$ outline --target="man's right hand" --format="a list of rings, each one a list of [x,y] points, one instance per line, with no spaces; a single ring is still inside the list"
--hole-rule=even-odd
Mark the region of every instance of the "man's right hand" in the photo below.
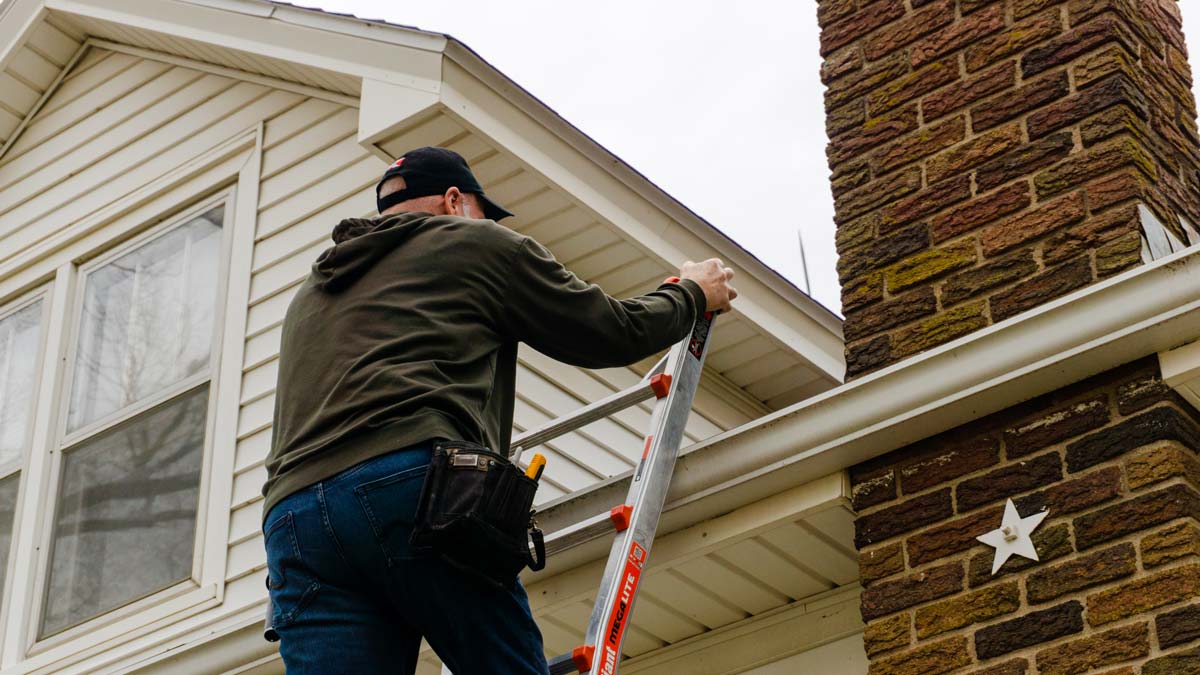
[[[680,279],[690,279],[699,284],[705,295],[707,307],[705,311],[717,311],[726,312],[731,309],[731,302],[737,297],[738,293],[729,283],[734,274],[733,270],[724,266],[721,260],[714,258],[698,263],[688,261],[681,266],[679,274]]]

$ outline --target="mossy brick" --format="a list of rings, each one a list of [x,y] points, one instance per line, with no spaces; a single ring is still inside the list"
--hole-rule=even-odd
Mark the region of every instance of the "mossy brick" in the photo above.
[[[1015,87],[1017,67],[1015,61],[1009,59],[978,74],[959,81],[927,95],[921,101],[921,110],[923,118],[927,123],[978,101],[989,95]]]
[[[878,176],[900,167],[917,161],[963,140],[966,134],[966,121],[964,116],[957,116],[920,129],[882,148],[871,155],[870,166]]]
[[[855,164],[846,164],[839,167],[831,178],[831,191],[835,198],[847,193],[868,183],[873,178],[869,165],[864,159]]]
[[[1012,4],[1014,18],[1019,20],[1042,11],[1052,6],[1056,6],[1061,4],[1063,0],[1013,0]]]
[[[987,191],[1005,183],[1024,177],[1038,170],[1054,164],[1068,157],[1075,145],[1071,131],[1063,131],[1030,143],[1024,143],[1015,149],[979,166],[975,173],[975,180],[979,191]]]
[[[1004,58],[1017,54],[1032,46],[1058,35],[1062,31],[1061,17],[1057,7],[1053,7],[1018,21],[1010,28],[994,35],[977,41],[966,49],[964,53],[965,64],[968,70],[973,72],[998,62]]]
[[[964,575],[962,563],[953,563],[913,573],[899,578],[879,582],[869,588],[864,589],[861,595],[861,613],[865,621],[870,621],[896,613],[930,601],[939,599],[960,592],[963,588]]]
[[[862,375],[884,366],[892,361],[891,340],[890,336],[885,334],[854,344],[848,344],[845,350],[846,370],[848,379]]]
[[[949,277],[941,286],[940,297],[943,306],[949,307],[988,291],[1020,280],[1034,274],[1038,268],[1032,249],[1023,249],[997,259],[992,260],[978,267],[963,271]]]
[[[1032,540],[1039,557],[1038,562],[1017,556],[1010,557],[994,576],[991,571],[994,559],[994,551],[990,550],[973,555],[968,562],[968,580],[970,588],[976,588],[1024,571],[1039,565],[1067,556],[1073,552],[1070,533],[1070,526],[1066,523],[1060,523],[1052,526],[1044,526],[1033,532]]]
[[[1128,485],[1134,490],[1178,477],[1184,478],[1194,485],[1200,488],[1200,462],[1195,451],[1173,440],[1169,440],[1152,444],[1137,451],[1126,458],[1124,462]]]
[[[1119,73],[1134,73],[1134,59],[1126,49],[1119,45],[1114,45],[1080,59],[1071,65],[1072,74],[1077,88],[1083,89],[1091,84],[1111,75]]]
[[[928,439],[929,448],[913,459],[899,465],[894,469],[899,476],[900,487],[904,494],[913,494],[999,463],[1000,440],[995,434],[969,435],[964,438],[950,437],[934,440]]]
[[[1200,436],[1193,421],[1174,407],[1159,406],[1125,419],[1117,424],[1092,433],[1068,445],[1066,450],[1067,468],[1073,473],[1117,457],[1140,447],[1163,441],[1176,441],[1193,450],[1200,449]]]
[[[1137,571],[1137,553],[1132,543],[1124,543],[1088,554],[1075,559],[1037,569],[1028,576],[1025,581],[1027,600],[1032,604],[1040,604],[1075,592],[1134,575]]]
[[[970,664],[972,660],[968,648],[967,637],[958,636],[931,643],[918,645],[914,649],[885,657],[871,663],[868,669],[868,675],[941,675]]]
[[[1040,205],[1034,209],[1011,217],[982,229],[979,236],[983,254],[989,258],[1042,237],[1061,228],[1083,221],[1087,214],[1083,191],[1077,191],[1063,197]]]
[[[869,622],[865,628],[863,635],[864,646],[868,657],[872,657],[910,645],[912,640],[912,616],[908,613],[903,613],[885,619]]]
[[[1030,111],[1066,97],[1070,91],[1069,77],[1064,70],[1037,78],[1027,82],[1017,89],[994,96],[971,108],[970,112],[973,130],[978,133],[990,129]]]
[[[939,30],[916,42],[911,48],[911,61],[914,66],[919,66],[937,59],[968,45],[1003,28],[1005,19],[1003,3],[997,3],[978,13],[968,15],[946,27]]]
[[[972,240],[965,240],[939,248],[924,251],[892,265],[884,270],[888,293],[898,293],[953,271],[974,265],[977,261],[976,246]]]
[[[1078,187],[1091,180],[1124,167],[1133,167],[1153,181],[1158,175],[1153,159],[1143,147],[1131,138],[1123,136],[1073,155],[1060,163],[1037,174],[1034,180],[1039,198],[1046,199]]]
[[[1027,675],[1029,671],[1029,661],[1023,658],[1017,658],[980,669],[969,671],[968,675]]]
[[[1164,41],[1162,33],[1154,26],[1152,6],[1156,3],[1148,2],[1139,4],[1136,0],[1071,0],[1067,5],[1069,20],[1072,26],[1084,26],[1094,17],[1108,15],[1122,26],[1130,36],[1130,41],[1136,39],[1149,48],[1159,59],[1164,56]]]
[[[860,49],[854,46],[848,46],[827,58],[822,65],[820,72],[822,82],[827,85],[848,74],[859,71],[863,68],[864,63]]]
[[[855,341],[922,317],[932,315],[937,309],[936,299],[932,288],[923,288],[853,312],[848,312],[843,325],[843,334],[848,341]]]
[[[860,99],[851,101],[828,110],[825,116],[826,133],[829,138],[833,138],[854,128],[864,123],[866,119],[866,102]]]
[[[906,547],[909,564],[914,567],[968,550],[980,544],[976,541],[976,536],[999,526],[1003,511],[1001,506],[945,522],[908,537]]]
[[[963,175],[948,178],[911,195],[898,200],[882,209],[880,213],[879,229],[881,233],[886,233],[930,215],[969,198],[971,193],[969,176]]]
[[[1095,254],[1095,262],[1097,277],[1103,279],[1138,265],[1142,263],[1142,239],[1138,233],[1131,232],[1123,235],[1097,248]]]
[[[840,48],[867,35],[873,31],[898,19],[904,15],[905,11],[904,5],[896,0],[879,0],[872,3],[863,3],[858,12],[846,15],[836,21],[830,20],[822,28],[820,36],[820,54],[825,57]]]
[[[1020,513],[1030,513],[1047,510],[1059,516],[1078,512],[1114,499],[1120,496],[1122,489],[1122,473],[1120,467],[1106,467],[1077,478],[1060,482],[1043,490],[1015,499],[1015,505]]]
[[[1146,535],[1140,540],[1140,548],[1143,566],[1150,569],[1190,557],[1200,557],[1200,527],[1191,522],[1183,522]]]
[[[875,236],[878,217],[877,213],[870,213],[855,220],[838,226],[835,236],[835,250],[840,254],[868,242]]]
[[[1083,632],[1082,605],[1075,600],[1048,608],[1030,612],[1021,616],[984,627],[976,631],[974,639],[976,654],[980,660],[990,659],[1033,646]]]
[[[1139,623],[1098,633],[1040,651],[1035,656],[1035,661],[1041,675],[1079,675],[1102,667],[1147,656],[1150,649],[1148,623]]]
[[[955,0],[936,0],[930,4],[899,19],[876,31],[863,42],[864,54],[868,60],[874,61],[904,47],[931,32],[954,22],[955,16]]]
[[[1081,399],[1040,411],[1033,417],[1024,419],[1004,431],[1005,452],[1008,458],[1022,457],[1054,444],[1077,436],[1107,424],[1111,418],[1108,393],[1100,392]]]
[[[1050,452],[1039,456],[1010,463],[977,477],[964,480],[955,487],[956,508],[958,512],[965,512],[984,505],[1000,501],[1012,496],[1054,483],[1062,478],[1062,460],[1058,452]]]
[[[1020,146],[1023,142],[1020,124],[1011,124],[984,133],[938,154],[927,161],[926,171],[927,179],[930,183],[941,181],[979,166]]]
[[[869,243],[849,251],[839,257],[837,267],[839,278],[843,283],[853,278],[884,266],[929,247],[930,241],[928,226],[918,224],[874,239]]]
[[[1085,257],[1082,257],[1047,270],[990,297],[989,302],[993,321],[999,322],[1078,289],[1088,284],[1093,279],[1089,260]]]
[[[1043,251],[1043,263],[1053,265],[1067,259],[1077,257],[1127,233],[1140,231],[1141,218],[1136,205],[1131,204],[1116,208],[1088,218],[1077,224],[1058,229],[1047,238]]]
[[[1190,486],[1175,484],[1151,492],[1138,495],[1098,510],[1076,517],[1073,521],[1077,549],[1081,551],[1138,532],[1145,531],[1179,518],[1200,519],[1200,495]]]
[[[869,587],[876,582],[900,573],[905,570],[903,547],[902,542],[895,542],[888,545],[861,552],[859,557],[860,581],[864,587]]]
[[[959,78],[958,66],[954,57],[925,65],[888,83],[884,84],[867,96],[868,108],[869,113],[875,115],[882,114],[943,86],[955,81]]]
[[[1089,206],[1094,213],[1102,211],[1120,203],[1142,198],[1147,189],[1146,179],[1141,173],[1133,170],[1128,170],[1097,179],[1087,184],[1085,190]]]
[[[1157,637],[1161,647],[1168,648],[1188,643],[1195,640],[1200,639],[1200,604],[1193,604],[1175,610],[1158,615],[1155,620]]]
[[[997,219],[1025,208],[1030,205],[1032,197],[1028,183],[1022,182],[1009,185],[995,191],[981,195],[956,207],[949,211],[932,219],[931,224],[931,232],[934,242],[940,242],[978,228]]]
[[[1084,147],[1090,148],[1118,136],[1127,136],[1146,148],[1155,159],[1170,171],[1177,171],[1178,163],[1174,157],[1170,157],[1171,151],[1164,148],[1161,138],[1152,131],[1147,121],[1138,116],[1126,105],[1120,105],[1102,111],[1083,120],[1079,125],[1079,135]]]
[[[1021,605],[1020,589],[1016,580],[1008,583],[996,585],[920,607],[915,611],[915,626],[918,639],[926,639],[953,630],[1015,612]]]
[[[1177,652],[1149,660],[1142,668],[1141,675],[1200,675],[1200,647],[1195,647],[1190,649]]]
[[[1154,609],[1200,596],[1200,564],[1190,564],[1170,569],[1126,582],[1114,588],[1103,590],[1089,595],[1087,599],[1087,621],[1092,626],[1100,626],[1147,612]]]
[[[827,159],[831,168],[838,167],[848,162],[862,158],[867,153],[918,128],[918,117],[916,105],[912,105],[895,110],[884,116],[867,118],[862,124],[832,139],[827,147]]]
[[[984,327],[988,325],[985,304],[980,302],[964,304],[947,310],[902,329],[898,330],[894,336],[893,353],[900,358],[933,348]]]
[[[876,90],[890,82],[892,82],[910,72],[911,67],[903,55],[897,55],[873,64],[866,68],[843,77],[830,84],[825,92],[824,99],[826,110],[831,111],[857,99],[863,99],[868,93]]]
[[[911,498],[879,510],[858,517],[855,522],[855,546],[860,549],[871,544],[879,543],[924,526],[944,520],[952,514],[950,488],[945,489]]]
[[[843,285],[841,299],[843,312],[849,313],[868,306],[873,303],[880,301],[883,297],[883,277],[882,272],[872,272],[850,280]]]
[[[857,11],[857,0],[818,0],[817,9],[818,25],[822,27],[829,25],[831,23],[844,19]]]
[[[839,226],[864,214],[919,190],[921,185],[921,177],[919,168],[913,168],[889,175],[835,198],[835,219]]]
[[[1063,65],[1108,43],[1120,45],[1132,53],[1137,53],[1139,44],[1120,20],[1110,15],[1101,15],[1041,44],[1025,53],[1021,59],[1022,76],[1029,78],[1055,67]]]
[[[1109,131],[1098,137],[1093,132],[1087,140],[1091,144],[1120,132],[1125,128],[1133,128],[1138,117],[1146,118],[1148,102],[1136,84],[1123,74],[1116,74],[1072,96],[1064,98],[1030,114],[1027,120],[1027,127],[1030,138],[1035,139],[1057,130],[1074,125],[1107,109],[1123,105],[1130,113],[1128,125],[1116,123],[1106,117],[1098,127],[1108,127]],[[1065,77],[1065,71],[1044,77]]]

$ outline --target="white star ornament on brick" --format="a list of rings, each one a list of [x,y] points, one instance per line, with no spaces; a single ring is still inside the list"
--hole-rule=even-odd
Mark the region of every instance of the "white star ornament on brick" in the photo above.
[[[1003,564],[1013,555],[1018,555],[1038,562],[1038,556],[1031,538],[1032,533],[1048,515],[1048,511],[1042,511],[1026,518],[1021,518],[1011,498],[1007,500],[1001,527],[976,538],[981,542],[995,548],[995,555],[991,574],[995,575]]]

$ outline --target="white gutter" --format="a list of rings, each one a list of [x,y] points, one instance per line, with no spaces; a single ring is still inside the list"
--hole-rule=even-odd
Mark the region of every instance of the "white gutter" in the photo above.
[[[659,532],[665,533],[699,522],[790,487],[845,469],[892,450],[1128,362],[1185,343],[1200,333],[1200,247],[1193,247],[1075,293],[695,445],[680,455]],[[626,474],[549,504],[538,517],[547,533],[607,509],[624,497],[630,476]],[[562,569],[603,553],[593,545],[562,553],[555,566]]]

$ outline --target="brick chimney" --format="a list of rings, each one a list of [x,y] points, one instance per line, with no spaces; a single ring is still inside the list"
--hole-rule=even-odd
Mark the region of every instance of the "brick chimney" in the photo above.
[[[849,377],[861,375],[1031,309],[1156,257],[1194,239],[1200,216],[1200,152],[1179,8],[1173,0],[819,0],[829,137]],[[1200,415],[1163,383],[1156,358],[1128,364],[888,453],[851,469],[869,675],[1197,675],[1200,667]],[[1040,561],[1013,557],[992,575],[993,551],[975,538],[999,526],[1008,497],[1022,516],[1048,512],[1032,539]]]
[[[849,377],[861,375],[1005,319],[1145,262],[1152,243],[1168,236],[1187,243],[1190,223],[1200,223],[1200,145],[1179,7],[1170,0],[818,0],[832,178]]]

